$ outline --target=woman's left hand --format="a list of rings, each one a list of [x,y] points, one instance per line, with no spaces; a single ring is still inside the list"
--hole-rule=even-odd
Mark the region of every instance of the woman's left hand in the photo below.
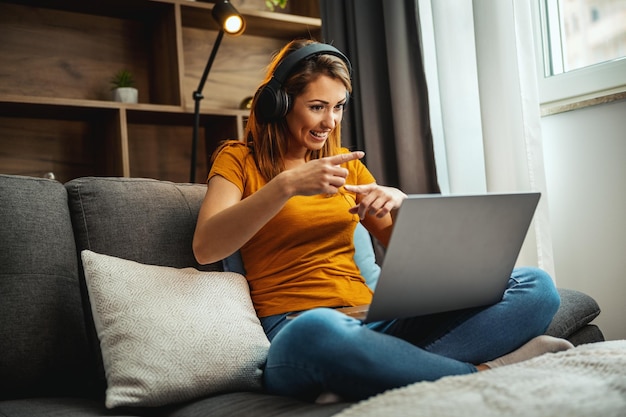
[[[408,196],[400,190],[393,187],[381,186],[375,183],[363,185],[344,185],[345,189],[350,192],[355,192],[361,197],[357,199],[358,203],[348,211],[352,214],[358,214],[360,219],[364,219],[366,215],[374,215],[377,217],[382,218],[394,210],[399,208],[403,200]]]

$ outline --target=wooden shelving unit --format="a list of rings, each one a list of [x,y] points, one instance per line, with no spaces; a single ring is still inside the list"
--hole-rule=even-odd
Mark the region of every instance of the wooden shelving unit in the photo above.
[[[19,1],[0,1],[0,152],[0,173],[37,176],[52,172],[62,182],[84,175],[139,177],[148,177],[179,182],[188,181],[194,104],[192,97],[217,35],[217,28],[210,15],[212,3],[185,0],[23,0]],[[242,4],[232,1],[247,21],[247,31],[241,36],[224,38],[203,92],[205,97],[201,104],[201,125],[196,179],[202,183],[208,171],[208,157],[221,140],[242,137],[247,111],[238,109],[242,100],[252,95],[261,81],[271,55],[290,39],[303,37],[320,39],[321,21],[316,17],[247,9],[246,3],[265,0],[239,0]],[[121,68],[129,69],[136,78],[139,97],[139,104],[127,104],[110,101],[109,80]],[[316,1],[297,0],[300,7],[316,10]]]

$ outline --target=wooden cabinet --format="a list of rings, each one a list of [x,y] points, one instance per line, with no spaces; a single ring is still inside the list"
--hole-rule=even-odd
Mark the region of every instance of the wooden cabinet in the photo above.
[[[61,182],[85,175],[108,176],[148,177],[179,182],[189,181],[194,101],[192,95],[196,88],[217,34],[217,27],[211,16],[212,3],[188,0],[39,0],[0,1],[0,173],[39,176],[52,171]],[[273,12],[247,7],[253,1],[265,4],[263,0],[232,1],[247,21],[247,31],[240,37],[224,37],[203,91],[196,177],[202,183],[206,177],[210,154],[221,140],[242,137],[247,111],[239,109],[241,101],[254,94],[272,54],[291,39],[303,37],[320,39],[321,22],[319,17]],[[120,68],[133,72],[139,92],[139,103],[133,105],[111,101],[110,79]],[[316,11],[317,1],[291,0],[301,8]]]

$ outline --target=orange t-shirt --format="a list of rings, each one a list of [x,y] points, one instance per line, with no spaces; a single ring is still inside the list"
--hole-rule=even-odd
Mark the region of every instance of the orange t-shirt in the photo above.
[[[354,255],[353,233],[360,218],[347,212],[355,203],[355,194],[342,189],[334,195],[297,196],[290,198],[278,214],[272,219],[240,249],[255,308],[259,317],[304,310],[316,307],[332,307],[369,304],[373,293],[365,283],[353,259]],[[220,175],[237,186],[242,192],[242,198],[246,198],[261,188],[266,183],[257,168],[250,150],[245,144],[233,142],[221,150],[213,164],[209,177]],[[346,184],[366,184],[374,182],[374,178],[362,162],[355,160],[342,165],[349,170]]]

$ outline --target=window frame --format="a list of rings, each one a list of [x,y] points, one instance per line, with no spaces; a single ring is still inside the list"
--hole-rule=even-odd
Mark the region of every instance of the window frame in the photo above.
[[[558,12],[558,0],[535,0],[533,4],[533,28],[535,35],[535,42],[538,82],[540,103],[544,106],[559,105],[579,102],[612,95],[626,91],[626,56],[617,59],[570,71],[548,76],[546,74],[553,64],[562,69],[562,57],[557,49],[556,54],[559,58],[559,62],[553,63],[551,59],[550,34],[560,39],[559,27],[555,28],[548,23],[551,15],[553,19],[560,20],[553,15]]]

